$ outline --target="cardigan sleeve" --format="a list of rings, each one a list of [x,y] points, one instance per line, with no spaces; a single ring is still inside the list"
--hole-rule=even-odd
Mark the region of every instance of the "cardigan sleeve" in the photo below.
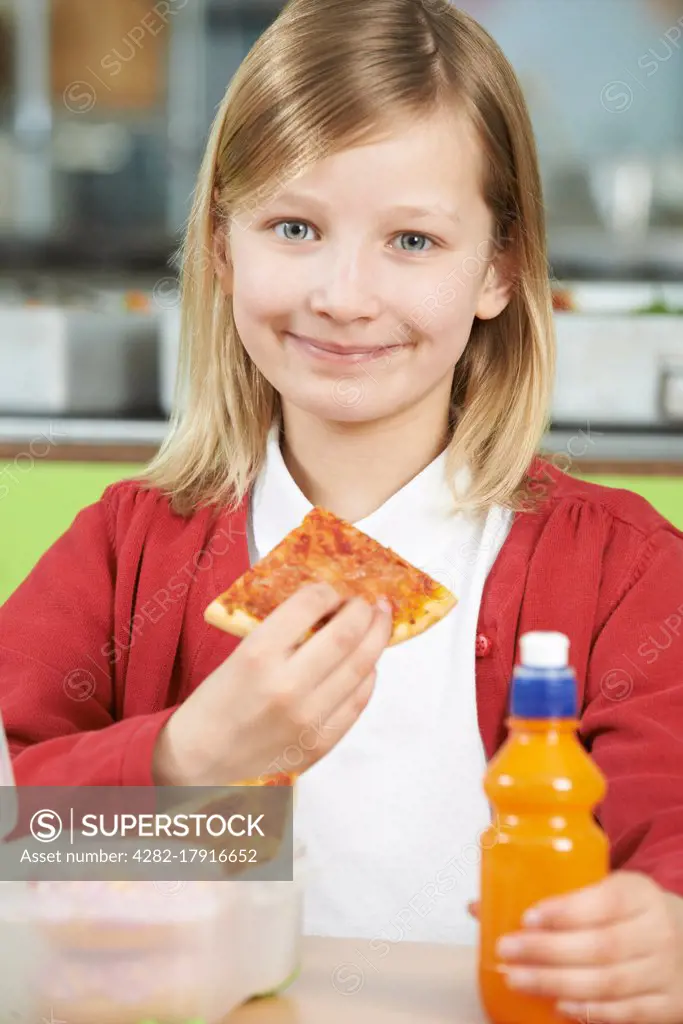
[[[610,839],[612,867],[645,872],[665,888],[683,896],[683,535],[669,524],[658,529],[643,541],[635,563],[629,570],[624,591],[593,644],[587,675],[587,701],[581,723],[581,738],[607,779],[608,790],[596,816]]]
[[[102,786],[113,785],[141,786],[154,784],[151,774],[152,753],[159,733],[176,707],[115,722],[113,668],[106,653],[112,630],[116,568],[114,530],[116,504],[125,484],[108,488],[100,501],[81,511],[67,531],[51,547],[0,610],[0,710],[9,745],[16,781],[20,785]]]

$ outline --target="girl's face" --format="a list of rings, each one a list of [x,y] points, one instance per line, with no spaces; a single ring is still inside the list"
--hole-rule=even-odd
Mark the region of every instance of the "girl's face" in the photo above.
[[[254,363],[287,403],[324,420],[349,423],[389,418],[440,396],[448,402],[454,369],[467,343],[475,316],[485,319],[497,316],[509,301],[509,287],[492,263],[492,217],[480,194],[481,158],[477,141],[464,118],[441,114],[410,124],[384,140],[329,156],[283,187],[261,207],[234,217],[220,273],[223,288],[233,295],[234,318],[242,341]]]

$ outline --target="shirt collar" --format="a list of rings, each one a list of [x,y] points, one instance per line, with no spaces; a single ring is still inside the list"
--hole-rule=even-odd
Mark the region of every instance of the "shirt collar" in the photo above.
[[[354,525],[382,543],[389,545],[408,558],[407,550],[414,548],[415,539],[410,537],[418,523],[423,543],[432,526],[436,532],[454,511],[453,500],[445,478],[445,470],[447,451],[443,451],[419,473],[375,510]],[[271,550],[292,530],[297,527],[313,507],[291,475],[284,460],[280,446],[280,425],[275,423],[269,432],[264,463],[253,489],[252,505],[254,521],[258,523],[258,534],[255,538],[261,556]],[[457,475],[456,483],[461,493],[467,488],[470,478],[469,467],[463,467]]]

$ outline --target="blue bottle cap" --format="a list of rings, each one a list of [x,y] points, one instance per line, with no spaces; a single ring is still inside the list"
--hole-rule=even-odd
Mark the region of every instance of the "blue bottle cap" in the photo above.
[[[532,719],[559,719],[576,718],[578,714],[578,701],[576,679],[573,671],[568,664],[569,639],[563,634],[550,632],[530,632],[520,638],[521,664],[514,669],[509,713],[514,717]]]

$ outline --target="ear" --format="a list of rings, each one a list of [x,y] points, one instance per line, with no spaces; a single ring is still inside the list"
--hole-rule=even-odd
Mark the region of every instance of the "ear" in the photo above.
[[[228,228],[214,217],[212,245],[212,260],[215,272],[225,296],[231,296],[233,288],[233,269],[231,257]],[[213,199],[217,199],[216,192]]]
[[[512,296],[514,285],[510,269],[505,260],[498,259],[489,264],[480,292],[475,313],[476,317],[483,320],[493,319],[501,313],[508,305]]]

